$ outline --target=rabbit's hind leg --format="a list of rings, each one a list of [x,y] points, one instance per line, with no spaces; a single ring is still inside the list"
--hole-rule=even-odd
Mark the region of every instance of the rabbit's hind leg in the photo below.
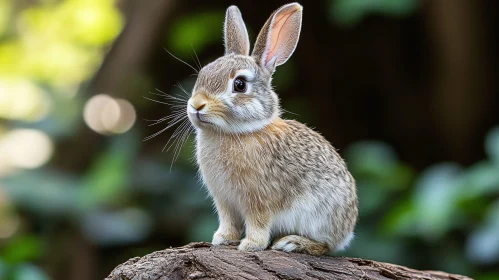
[[[313,255],[321,255],[327,252],[329,249],[327,244],[322,242],[318,242],[302,236],[296,235],[288,235],[276,240],[272,246],[271,249],[275,250],[279,250],[287,252],[298,252],[305,253]]]

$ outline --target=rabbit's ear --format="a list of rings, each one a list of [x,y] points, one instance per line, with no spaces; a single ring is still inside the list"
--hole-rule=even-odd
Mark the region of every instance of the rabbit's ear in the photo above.
[[[244,22],[242,18],[240,10],[235,6],[230,6],[227,10],[225,20],[224,29],[225,55],[232,53],[243,55],[249,55],[249,51],[250,45],[247,30]]]
[[[265,24],[259,34],[252,54],[260,65],[271,73],[274,71],[275,67],[285,63],[295,50],[299,37],[302,21],[302,6],[297,3],[291,3],[281,7],[272,14]]]

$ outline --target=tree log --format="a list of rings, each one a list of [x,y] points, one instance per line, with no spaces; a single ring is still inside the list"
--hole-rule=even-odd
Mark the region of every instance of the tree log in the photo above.
[[[467,280],[472,279],[464,276],[435,271],[420,271],[397,265],[356,258],[321,256],[314,256],[303,254],[291,253],[269,250],[258,252],[245,252],[239,251],[233,246],[226,246],[214,247],[209,243],[202,242],[189,244],[183,247],[168,249],[154,252],[143,257],[135,257],[116,267],[105,280],[135,280],[146,279],[150,280],[161,279],[270,279],[420,279],[440,279]]]

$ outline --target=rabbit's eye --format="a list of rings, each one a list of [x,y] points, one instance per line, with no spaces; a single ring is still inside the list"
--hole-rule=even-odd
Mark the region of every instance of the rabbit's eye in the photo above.
[[[236,92],[244,93],[246,90],[246,81],[242,78],[239,77],[235,79],[233,83],[233,91]]]

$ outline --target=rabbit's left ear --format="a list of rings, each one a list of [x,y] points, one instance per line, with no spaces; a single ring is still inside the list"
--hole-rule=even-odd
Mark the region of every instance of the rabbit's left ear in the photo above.
[[[227,9],[225,18],[224,31],[225,53],[226,55],[231,53],[243,55],[249,55],[250,44],[246,27],[244,22],[242,18],[240,10],[235,6],[231,6]]]
[[[295,50],[299,38],[302,21],[302,6],[297,3],[291,3],[281,7],[272,14],[265,24],[259,34],[252,54],[260,65],[271,73],[274,71],[275,67],[285,63]]]

